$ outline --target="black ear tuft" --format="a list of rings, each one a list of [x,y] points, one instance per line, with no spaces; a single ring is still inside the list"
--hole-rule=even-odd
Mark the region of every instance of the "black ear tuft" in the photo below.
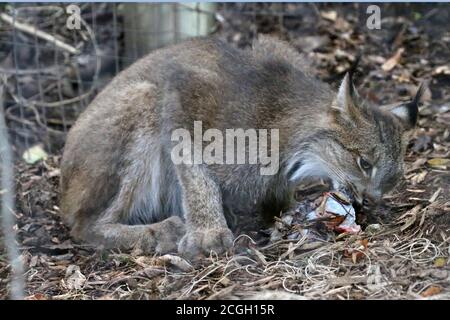
[[[400,105],[396,107],[391,110],[394,114],[400,118],[406,126],[407,129],[413,128],[416,125],[418,116],[418,108],[421,101],[425,91],[426,87],[423,82],[419,88],[415,96],[412,101],[405,104]]]
[[[354,60],[349,69],[348,72],[350,76],[350,80],[353,80],[353,76],[356,72],[358,67],[361,60],[361,57],[362,55],[360,51],[356,56],[355,60]]]
[[[357,70],[357,68],[361,59],[361,52],[359,52],[356,57],[355,60],[350,67],[350,68],[348,71],[349,83],[351,84],[350,89],[351,96],[355,94],[355,89],[353,84],[354,78],[354,76]]]
[[[418,110],[419,104],[420,104],[425,91],[425,86],[422,82],[415,96],[411,102],[410,103],[409,108],[410,122],[414,127],[417,122],[418,114]]]
[[[424,83],[421,83],[421,84],[412,102],[418,110],[418,107],[422,99],[426,89],[426,87]]]

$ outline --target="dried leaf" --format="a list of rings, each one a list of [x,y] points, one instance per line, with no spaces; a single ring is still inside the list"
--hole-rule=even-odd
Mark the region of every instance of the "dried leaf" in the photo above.
[[[405,49],[402,47],[398,49],[394,55],[390,58],[382,65],[382,69],[385,71],[390,71],[398,64],[402,54],[403,53]]]
[[[357,263],[357,256],[358,252],[352,252],[351,258],[354,265],[355,264]]]
[[[382,230],[382,226],[379,224],[369,224],[364,231],[368,234],[371,235],[373,235]]]
[[[365,238],[365,239],[360,240],[362,247],[363,245],[364,250],[367,250],[369,242],[369,239]]]
[[[333,21],[336,21],[337,17],[337,12],[335,11],[323,11],[322,13],[321,11],[321,16],[325,19],[335,22]]]
[[[363,252],[359,251],[353,251],[351,255],[352,262],[355,264],[359,261],[364,257],[365,257],[365,254]]]
[[[48,174],[48,175],[50,178],[55,177],[59,177],[61,172],[60,173],[60,169],[55,169],[51,170]]]
[[[186,272],[194,270],[193,269],[193,267],[187,261],[180,257],[168,254],[165,255],[160,257],[160,260],[166,263],[176,267],[182,271]]]
[[[442,189],[443,188],[439,188],[433,193],[432,197],[429,200],[430,203],[435,202],[439,195]]]
[[[65,282],[67,289],[72,290],[78,290],[82,289],[83,286],[86,281],[86,277],[81,273],[80,268],[79,266],[75,265],[69,265],[66,270],[66,277]]]
[[[447,262],[447,259],[444,257],[439,257],[437,258],[436,258],[434,262],[434,266],[440,268],[446,266]]]
[[[427,161],[427,162],[431,167],[436,168],[440,168],[445,167],[450,164],[450,159],[440,158],[434,158]]]
[[[48,158],[48,154],[44,151],[42,146],[41,145],[37,145],[32,147],[31,147],[24,152],[22,156],[23,160],[27,163],[30,164],[34,164],[41,160],[44,160]]]
[[[362,239],[357,242],[354,243],[358,245],[357,247],[349,248],[344,250],[343,255],[346,257],[350,257],[353,263],[355,264],[367,255],[364,253],[367,252],[369,241],[366,237],[365,239]]]
[[[419,173],[414,175],[415,176],[411,177],[411,182],[414,184],[418,184],[424,181],[426,176],[428,173],[428,171],[423,171]]]
[[[422,207],[422,205],[418,204],[420,205],[417,205],[412,209],[408,211],[397,219],[400,221],[401,221],[406,218],[406,219],[400,229],[402,232],[404,231],[413,225],[416,221],[418,217],[418,213],[421,211]]]
[[[227,277],[225,276],[221,278],[219,282],[220,283],[224,285],[225,286],[226,286],[230,285],[232,281]]]
[[[400,229],[402,232],[409,228],[411,226],[415,223],[417,219],[417,215],[413,215],[409,217],[400,228]]]
[[[155,265],[159,265],[156,260],[152,257],[146,256],[139,256],[133,259],[133,261],[138,265],[144,268],[146,268],[150,266],[154,267]]]
[[[429,297],[440,293],[442,290],[439,286],[433,285],[431,286],[421,293],[421,296],[424,297]]]
[[[25,298],[25,300],[48,300],[48,297],[45,295],[41,293],[36,293],[32,295]]]
[[[447,65],[442,65],[444,66],[439,66],[434,69],[432,74],[434,75],[441,74],[450,75],[450,67]]]

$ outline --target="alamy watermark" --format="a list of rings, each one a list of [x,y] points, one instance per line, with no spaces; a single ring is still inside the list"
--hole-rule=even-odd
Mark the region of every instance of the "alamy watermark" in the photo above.
[[[377,29],[381,29],[381,8],[377,5],[369,5],[366,10],[366,13],[371,15],[367,18],[366,24],[367,28],[371,30]]]
[[[81,28],[81,10],[79,6],[74,4],[70,5],[66,7],[66,12],[69,16],[67,17],[66,26],[69,30],[80,30]]]
[[[222,130],[211,128],[203,132],[203,125],[201,121],[194,121],[193,138],[189,130],[181,128],[173,131],[171,137],[171,142],[178,142],[172,149],[171,154],[171,158],[174,164],[206,164],[210,165],[215,164],[244,164],[259,165],[260,175],[275,175],[279,169],[279,129],[247,129],[239,128]]]

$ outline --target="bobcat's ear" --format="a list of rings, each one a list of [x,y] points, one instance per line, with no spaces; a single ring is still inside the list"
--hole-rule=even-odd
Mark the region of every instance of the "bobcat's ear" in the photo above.
[[[401,120],[406,130],[412,129],[416,124],[418,116],[418,107],[424,94],[425,88],[424,84],[422,83],[419,88],[415,96],[412,101],[390,108],[390,111]]]
[[[359,116],[360,113],[358,109],[358,105],[357,101],[358,95],[352,81],[352,73],[348,72],[344,77],[342,81],[335,99],[332,105],[332,109],[336,110],[342,115],[349,119],[353,119]]]

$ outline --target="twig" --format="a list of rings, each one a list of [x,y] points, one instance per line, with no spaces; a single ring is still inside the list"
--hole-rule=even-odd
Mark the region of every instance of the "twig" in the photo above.
[[[4,13],[0,13],[0,19],[10,24],[17,29],[21,31],[35,36],[44,40],[48,41],[52,43],[58,47],[72,54],[78,54],[81,52],[72,46],[65,43],[57,39],[53,36],[43,31],[39,30],[35,27],[24,23],[19,22],[12,17]]]
[[[1,68],[0,66],[0,73],[2,74],[19,76],[23,76],[39,74],[48,74],[52,75],[57,73],[58,72],[57,67],[52,67],[37,69],[27,69],[23,70],[19,69],[9,69]]]

